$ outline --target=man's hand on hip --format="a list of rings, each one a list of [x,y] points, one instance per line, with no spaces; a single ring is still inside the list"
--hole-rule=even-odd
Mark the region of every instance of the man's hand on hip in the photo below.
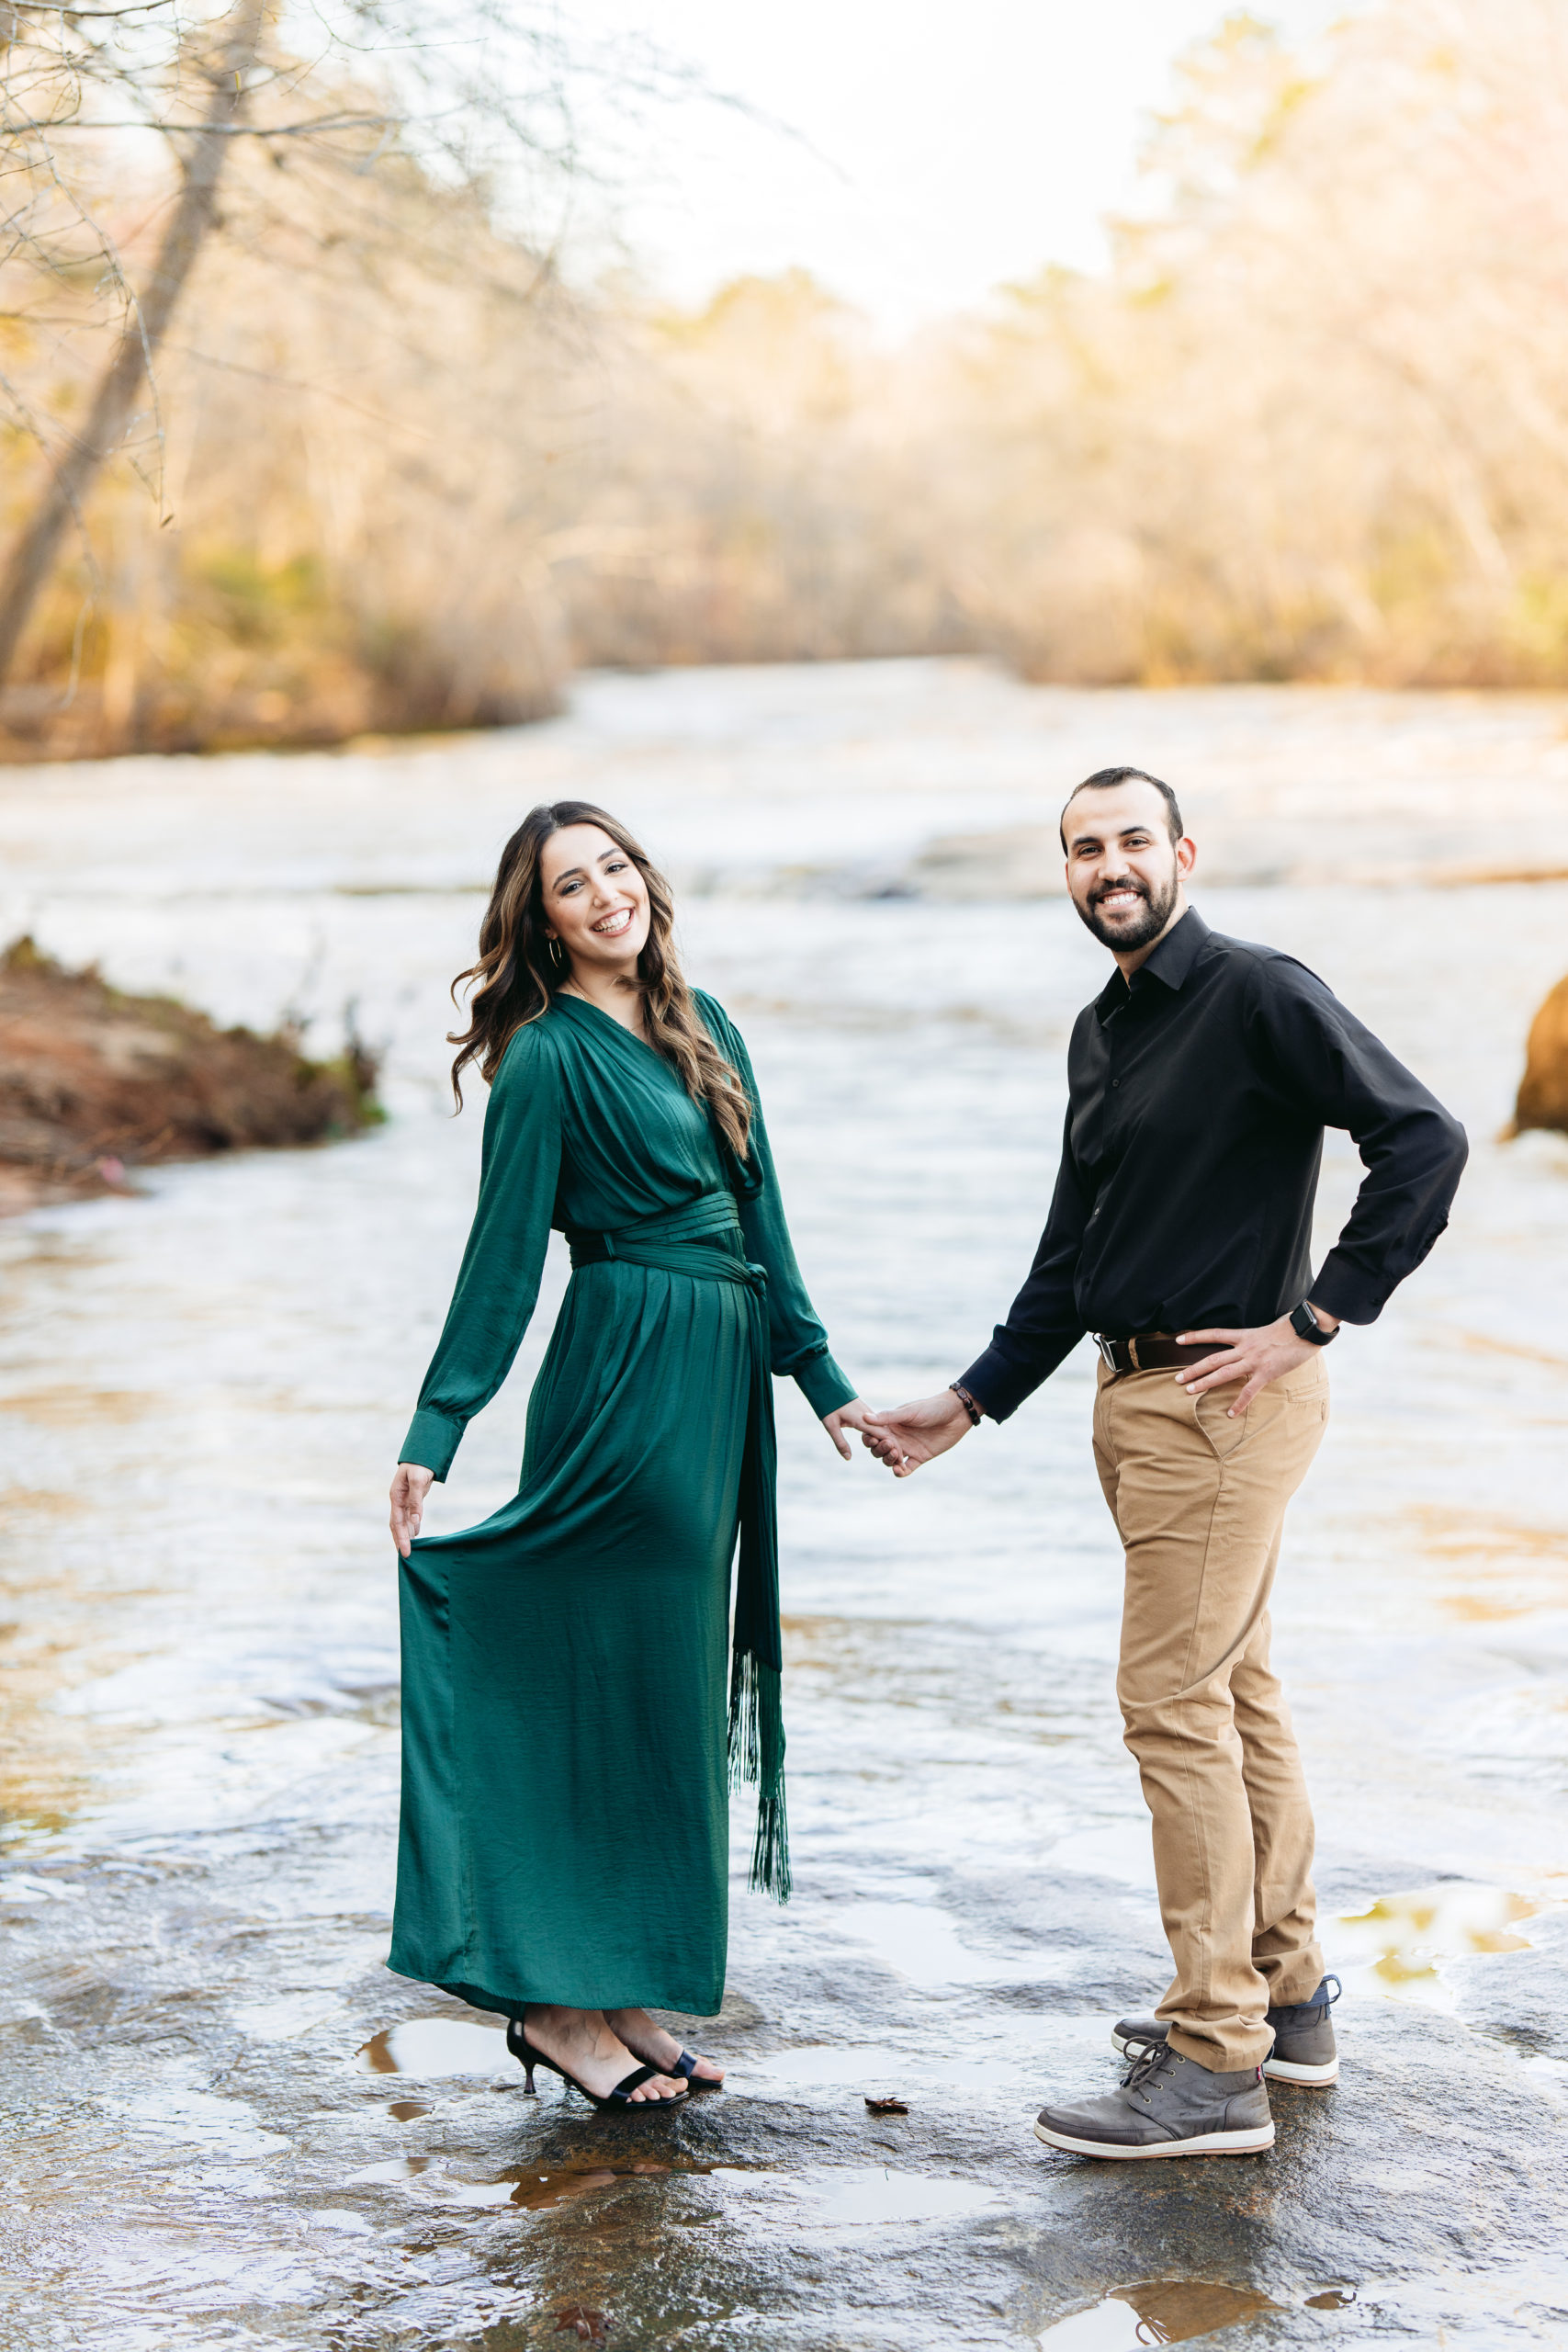
[[[1174,1379],[1191,1396],[1239,1381],[1246,1383],[1227,1409],[1227,1417],[1236,1417],[1268,1385],[1319,1351],[1315,1344],[1298,1336],[1287,1315],[1266,1326],[1243,1329],[1213,1329],[1185,1331],[1176,1335],[1180,1344],[1216,1342],[1216,1354],[1178,1370]],[[1337,1320],[1317,1310],[1319,1322],[1326,1329],[1337,1329]]]
[[[867,1411],[862,1442],[899,1477],[906,1476],[921,1464],[955,1445],[973,1427],[968,1414],[954,1391],[949,1388],[933,1396],[883,1412]]]

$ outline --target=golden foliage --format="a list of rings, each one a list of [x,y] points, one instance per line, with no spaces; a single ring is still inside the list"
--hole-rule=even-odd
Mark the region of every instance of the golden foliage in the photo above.
[[[58,712],[86,579],[62,576],[34,638],[29,694],[50,740],[166,744],[489,722],[545,710],[572,661],[644,663],[984,650],[1042,678],[1369,678],[1391,683],[1562,684],[1568,663],[1568,0],[1383,0],[1339,26],[1304,63],[1252,17],[1235,17],[1184,61],[1146,154],[1146,197],[1100,277],[1053,271],[895,349],[800,273],[730,286],[697,316],[669,312],[615,285],[569,300],[548,266],[405,159],[332,178],[255,152],[237,160],[225,216],[161,371],[172,530],[129,472],[105,487],[91,521],[106,580],[83,641],[76,720]],[[9,355],[69,400],[66,332]]]

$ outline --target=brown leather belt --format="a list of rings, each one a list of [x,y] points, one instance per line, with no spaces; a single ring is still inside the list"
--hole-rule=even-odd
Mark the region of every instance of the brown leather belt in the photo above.
[[[1157,1369],[1174,1369],[1223,1353],[1225,1342],[1179,1343],[1172,1336],[1164,1334],[1139,1334],[1124,1340],[1094,1334],[1096,1344],[1103,1363],[1114,1374]]]

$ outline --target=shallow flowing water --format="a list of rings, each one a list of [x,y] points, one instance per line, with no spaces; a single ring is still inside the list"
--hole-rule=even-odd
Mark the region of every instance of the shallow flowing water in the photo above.
[[[894,664],[587,681],[567,719],[515,734],[323,756],[129,763],[0,776],[0,931],[254,1023],[299,1011],[329,1047],[346,1007],[388,1053],[389,1125],[351,1146],[158,1171],[136,1197],[39,1213],[0,1228],[0,1496],[6,1505],[0,2040],[7,2345],[140,2346],[781,2346],[794,2352],[980,2345],[1562,2341],[1568,1688],[1568,1138],[1501,1141],[1533,1007],[1568,967],[1568,882],[1475,878],[1568,870],[1568,705],[1542,698],[1393,697],[1290,689],[1106,695],[1022,688],[967,664]],[[499,843],[532,799],[579,793],[621,811],[680,877],[687,964],[740,1019],[759,1066],[804,1266],[842,1361],[876,1400],[926,1392],[974,1356],[1028,1263],[1055,1166],[1066,1031],[1106,965],[1065,903],[1013,897],[1022,847],[1080,774],[1115,758],[1153,765],[1179,787],[1202,854],[1195,896],[1212,922],[1311,962],[1466,1119],[1474,1152],[1450,1232],[1377,1325],[1334,1350],[1335,1420],[1289,1528],[1275,1623],[1314,1791],[1345,2075],[1333,2092],[1276,2090],[1277,2149],[1248,2162],[1095,2167],[1041,2150],[1028,2128],[1043,2095],[1111,2086],[1110,2021],[1164,1987],[1145,1821],[1112,1704],[1119,1561],[1088,1454],[1091,1362],[1082,1350],[1017,1419],[908,1483],[838,1460],[792,1391],[779,1399],[795,1900],[784,1914],[737,1892],[727,2009],[699,2038],[730,2065],[728,2090],[664,2122],[600,2120],[550,2090],[530,2101],[494,2028],[383,1972],[395,1828],[397,1657],[384,1487],[446,1300],[471,1203],[479,1115],[449,1118],[441,1037]],[[513,1378],[468,1435],[433,1524],[471,1522],[513,1487],[527,1387],[565,1275],[558,1262]],[[1331,1138],[1321,1221],[1329,1235],[1354,1189],[1354,1152]]]

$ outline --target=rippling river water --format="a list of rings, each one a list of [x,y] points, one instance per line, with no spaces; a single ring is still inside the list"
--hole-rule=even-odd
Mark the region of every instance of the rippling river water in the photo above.
[[[118,763],[0,777],[0,924],[130,987],[169,986],[229,1020],[306,1013],[328,1046],[347,1006],[387,1055],[388,1125],[352,1146],[159,1171],[135,1198],[38,1213],[0,1228],[0,1484],[6,1510],[0,2065],[12,2126],[2,2208],[16,2345],[892,2346],[1247,2342],[1564,2340],[1564,1770],[1568,1757],[1568,1138],[1501,1141],[1533,1007],[1568,967],[1568,881],[1483,878],[1568,868],[1568,706],[1540,698],[1395,697],[1292,689],[1100,695],[1021,688],[966,664],[891,664],[587,680],[565,719],[523,733],[315,756]],[[1333,2093],[1277,2092],[1278,2148],[1258,2162],[1093,2168],[1045,2154],[1027,2129],[1046,2090],[1110,2086],[1109,2019],[1164,1985],[1145,1819],[1113,1711],[1119,1562],[1088,1453],[1091,1361],[1082,1350],[1019,1418],[904,1485],[837,1459],[792,1390],[780,1404],[795,1900],[786,1914],[738,1895],[727,2011],[703,2038],[731,2063],[730,2089],[671,2130],[525,2098],[493,2033],[382,1971],[395,1826],[397,1646],[384,1486],[446,1297],[472,1198],[480,1115],[449,1116],[442,1035],[499,843],[531,800],[575,792],[622,812],[680,878],[686,962],[746,1029],[764,1090],[803,1264],[840,1358],[874,1400],[925,1392],[973,1356],[1026,1267],[1055,1171],[1067,1029],[1106,964],[1065,902],[987,894],[1016,850],[931,860],[932,840],[1038,827],[1086,769],[1122,758],[1170,776],[1201,843],[1195,899],[1215,926],[1286,947],[1314,967],[1467,1121],[1474,1154],[1450,1231],[1379,1323],[1334,1350],[1335,1421],[1289,1529],[1275,1623],[1314,1790],[1346,2072]],[[467,1439],[434,1524],[476,1520],[513,1489],[527,1388],[565,1272],[557,1263],[517,1372]],[[1354,1153],[1331,1138],[1321,1221],[1330,1233],[1354,1190]]]

